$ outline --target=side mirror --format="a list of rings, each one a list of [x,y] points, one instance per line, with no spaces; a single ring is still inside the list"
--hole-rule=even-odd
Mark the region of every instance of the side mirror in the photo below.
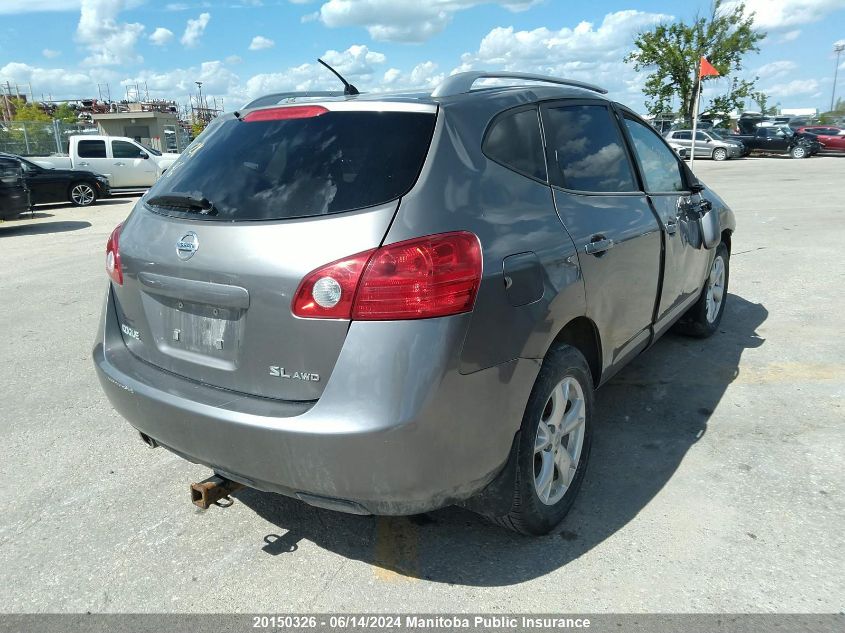
[[[149,159],[149,157],[148,153],[142,151],[139,155],[140,158],[143,159]]]

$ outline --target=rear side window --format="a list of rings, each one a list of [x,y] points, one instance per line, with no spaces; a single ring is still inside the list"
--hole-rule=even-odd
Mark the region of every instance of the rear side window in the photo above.
[[[630,192],[636,190],[634,175],[625,150],[619,129],[607,107],[603,105],[573,105],[547,108],[544,112],[544,125],[550,157],[550,165],[556,165],[559,184],[568,189],[589,192]]]
[[[677,140],[691,140],[691,132],[677,132],[673,134],[673,138]]]
[[[546,168],[537,110],[533,108],[516,112],[507,112],[499,116],[493,123],[484,141],[483,150],[487,156],[498,163],[520,173],[543,181],[547,179]]]
[[[104,140],[80,140],[77,147],[78,154],[80,158],[106,158],[106,145]]]
[[[213,205],[215,215],[187,214],[183,209],[149,207],[156,212],[206,220],[234,221],[297,218],[331,214],[380,204],[399,198],[410,190],[419,175],[432,137],[436,116],[433,112],[327,111],[317,116],[247,121],[231,116],[214,123],[190,146],[149,192],[145,199],[150,200],[158,196],[187,196],[206,199]]]

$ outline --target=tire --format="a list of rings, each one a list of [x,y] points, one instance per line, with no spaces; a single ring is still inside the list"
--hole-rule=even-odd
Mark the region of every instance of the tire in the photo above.
[[[82,181],[72,183],[68,190],[68,200],[75,206],[85,207],[92,205],[96,202],[97,198],[96,188],[88,182]]]
[[[715,148],[712,153],[712,159],[715,161],[723,161],[727,159],[728,155],[727,151],[723,148]]]
[[[809,156],[809,154],[803,146],[799,145],[794,147],[790,151],[790,156],[794,159],[800,159],[805,158]]]
[[[720,243],[717,247],[714,259],[698,300],[687,312],[678,323],[676,329],[681,333],[698,338],[707,338],[716,332],[720,324],[726,303],[729,279],[729,253],[724,243]]]
[[[550,351],[543,363],[531,393],[522,421],[519,446],[514,466],[516,470],[510,510],[506,515],[492,519],[498,525],[523,534],[540,535],[549,533],[562,521],[572,505],[584,478],[590,453],[592,433],[593,389],[592,375],[584,356],[574,347],[564,345]],[[565,421],[571,423],[571,431],[565,435],[561,427]],[[564,467],[570,480],[567,484],[562,476],[560,466]]]

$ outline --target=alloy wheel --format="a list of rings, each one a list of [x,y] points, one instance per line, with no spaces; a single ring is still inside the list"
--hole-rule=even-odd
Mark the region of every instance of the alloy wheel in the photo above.
[[[725,282],[725,263],[723,258],[720,254],[714,260],[708,280],[706,295],[706,318],[709,323],[714,323],[719,313],[724,298]]]
[[[534,444],[534,479],[535,489],[541,502],[546,505],[553,505],[562,499],[573,480],[580,460],[585,434],[586,408],[584,394],[581,386],[575,378],[568,376],[552,390],[547,401],[537,428]]]
[[[71,198],[74,203],[80,206],[86,206],[91,204],[95,198],[95,194],[92,187],[90,185],[82,183],[74,186],[71,191]]]

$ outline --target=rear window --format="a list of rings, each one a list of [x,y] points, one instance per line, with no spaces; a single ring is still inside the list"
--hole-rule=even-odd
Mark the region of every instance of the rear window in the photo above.
[[[418,177],[430,143],[436,118],[434,113],[354,111],[330,111],[315,117],[264,121],[244,121],[233,116],[217,121],[189,146],[178,161],[160,179],[144,199],[151,200],[158,196],[187,196],[208,200],[216,210],[212,216],[190,213],[182,209],[147,205],[155,212],[207,220],[237,221],[297,218],[331,214],[381,204],[400,197],[409,191]]]

